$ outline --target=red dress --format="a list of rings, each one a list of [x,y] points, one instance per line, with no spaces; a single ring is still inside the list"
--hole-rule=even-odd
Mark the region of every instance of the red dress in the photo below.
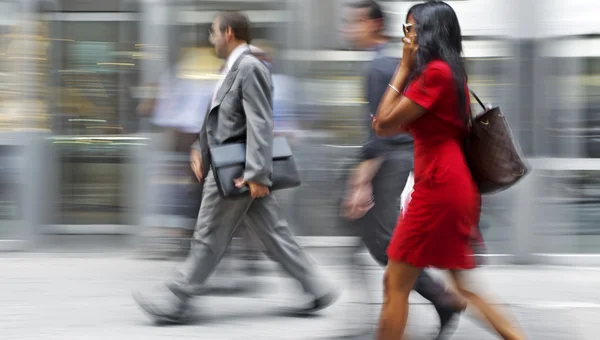
[[[458,111],[458,98],[452,72],[448,64],[441,61],[431,61],[420,75],[412,81],[404,92],[404,96],[426,109],[426,113],[413,122],[407,127],[414,139],[414,185],[410,202],[399,219],[387,251],[389,259],[407,263],[417,267],[433,267],[443,269],[470,269],[475,266],[469,241],[473,228],[478,224],[480,212],[480,195],[470,173],[463,152],[463,143],[468,130]],[[464,89],[469,106],[468,90]]]

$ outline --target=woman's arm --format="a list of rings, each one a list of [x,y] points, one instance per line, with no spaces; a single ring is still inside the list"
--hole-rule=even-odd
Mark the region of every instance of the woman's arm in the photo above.
[[[406,83],[410,74],[410,70],[403,67],[399,65],[382,99],[377,111],[377,117],[380,121],[387,118],[386,116],[389,112],[394,103],[401,97],[400,91],[406,86]]]
[[[376,130],[376,132],[379,137],[391,137],[400,134],[404,134],[409,132],[408,128],[407,127],[402,125],[398,125],[395,129],[392,129],[380,130],[378,134]],[[373,121],[373,127],[375,126],[377,118],[373,115],[371,117]]]
[[[377,116],[373,121],[372,126],[377,136],[390,136],[407,129],[405,127],[411,122],[423,114],[426,110],[411,100],[403,96],[400,91],[404,89],[416,63],[416,55],[419,48],[416,36],[403,38],[403,52],[401,62],[390,84],[378,109]]]
[[[385,137],[394,135],[406,131],[406,125],[425,113],[425,109],[415,103],[398,92],[405,87],[411,71],[408,69],[400,66],[396,72],[390,84],[378,109],[376,117],[373,122],[373,128],[378,136]]]

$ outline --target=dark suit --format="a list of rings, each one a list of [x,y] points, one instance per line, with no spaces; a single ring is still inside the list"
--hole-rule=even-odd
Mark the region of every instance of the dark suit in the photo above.
[[[197,143],[192,147],[201,150],[205,177],[203,197],[189,257],[182,266],[181,275],[168,285],[176,295],[183,299],[199,294],[202,290],[202,285],[218,264],[230,242],[237,227],[242,221],[258,235],[267,250],[283,267],[288,273],[299,281],[307,293],[319,298],[329,293],[327,284],[317,273],[289,230],[287,222],[280,216],[278,203],[272,194],[255,200],[250,197],[233,200],[224,199],[219,195],[215,179],[210,168],[210,157],[209,148],[229,143],[246,142],[247,146],[246,164],[244,178],[248,181],[254,181],[268,186],[271,185],[273,128],[272,111],[272,83],[269,70],[262,62],[245,52],[237,60],[227,74],[217,93],[206,117]]]

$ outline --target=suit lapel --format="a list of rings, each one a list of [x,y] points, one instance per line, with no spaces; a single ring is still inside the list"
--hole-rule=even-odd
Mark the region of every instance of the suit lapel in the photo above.
[[[229,91],[232,85],[235,80],[241,60],[250,52],[246,51],[241,54],[227,74],[224,80],[215,97],[215,99],[210,106],[209,113],[213,111],[217,107],[221,104],[225,96]]]

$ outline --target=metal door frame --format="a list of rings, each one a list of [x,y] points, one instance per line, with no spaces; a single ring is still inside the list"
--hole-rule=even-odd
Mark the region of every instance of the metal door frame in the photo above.
[[[587,57],[600,58],[600,38],[592,37],[568,36],[570,37],[561,37],[561,40],[551,39],[544,41],[539,45],[538,56],[543,65],[543,58],[550,57],[573,58],[576,69],[581,70],[580,60]],[[573,156],[561,157],[537,157],[529,160],[534,170],[531,176],[534,193],[541,190],[544,183],[536,178],[536,172],[546,170],[575,171],[600,171],[600,158],[587,158],[582,152],[583,144],[577,144]],[[600,266],[600,253],[551,253],[535,252],[533,241],[534,237],[532,229],[532,240],[529,245],[531,262],[538,264],[549,265],[584,266]],[[536,126],[536,140],[542,141],[543,137],[540,129],[544,126],[541,120],[545,119],[544,114],[548,104],[542,93],[536,100],[536,118],[539,122]],[[534,81],[537,87],[542,87],[547,80],[544,76],[546,72],[542,67],[536,71]],[[523,211],[533,212],[535,208],[535,195],[531,195],[528,202],[524,202]],[[574,44],[585,44],[585,48],[573,49]],[[582,88],[574,88],[577,93],[581,92]],[[574,216],[569,216],[568,220],[574,221]],[[568,235],[570,241],[576,241]],[[579,70],[579,76],[583,74]]]
[[[132,235],[138,232],[137,228],[140,224],[142,211],[142,205],[144,194],[139,188],[144,186],[142,173],[144,169],[144,156],[147,151],[145,147],[148,137],[142,135],[134,134],[132,135],[90,136],[47,136],[38,140],[39,148],[44,149],[47,156],[47,163],[43,164],[48,170],[45,174],[46,178],[52,178],[56,180],[47,180],[47,199],[40,203],[40,207],[43,207],[44,214],[39,217],[39,221],[35,228],[35,236],[40,243],[44,241],[43,235],[62,234],[79,234]],[[48,223],[47,219],[52,218],[55,211],[50,202],[54,202],[60,190],[58,186],[60,174],[59,170],[61,166],[56,150],[51,146],[56,139],[82,139],[126,139],[130,141],[135,141],[138,145],[132,146],[128,155],[132,161],[132,174],[128,170],[124,177],[130,180],[127,184],[129,187],[126,204],[132,211],[129,223],[116,225],[106,224],[90,224],[77,225]],[[139,17],[128,11],[114,13],[90,12],[62,13],[56,2],[52,1],[54,12],[46,14],[47,19],[58,23],[58,31],[62,28],[61,21],[95,21],[125,21],[132,20],[140,22]],[[122,3],[122,8],[126,9],[133,4],[141,7],[154,4],[147,4],[143,1],[133,0],[127,0]],[[119,30],[118,34],[119,40],[122,36],[123,30]]]
[[[35,131],[25,125],[17,132],[0,132],[0,145],[23,147],[23,170],[19,177],[18,194],[21,201],[22,219],[2,221],[0,224],[8,224],[20,230],[15,233],[16,239],[4,239],[0,241],[0,251],[23,251],[33,248],[37,240],[36,233],[44,207],[42,200],[47,191],[45,185],[48,181],[47,173],[40,170],[46,168],[47,155],[43,150],[41,141],[46,133]],[[33,28],[34,18],[40,5],[45,4],[56,9],[56,3],[52,0],[22,0],[20,1],[9,1],[18,6],[18,13],[13,14],[21,21],[25,34],[29,34]],[[25,91],[31,87],[35,81],[28,71],[21,79],[22,93],[26,95]],[[27,38],[23,38],[26,54],[30,43]],[[31,66],[25,64],[25,69]]]

